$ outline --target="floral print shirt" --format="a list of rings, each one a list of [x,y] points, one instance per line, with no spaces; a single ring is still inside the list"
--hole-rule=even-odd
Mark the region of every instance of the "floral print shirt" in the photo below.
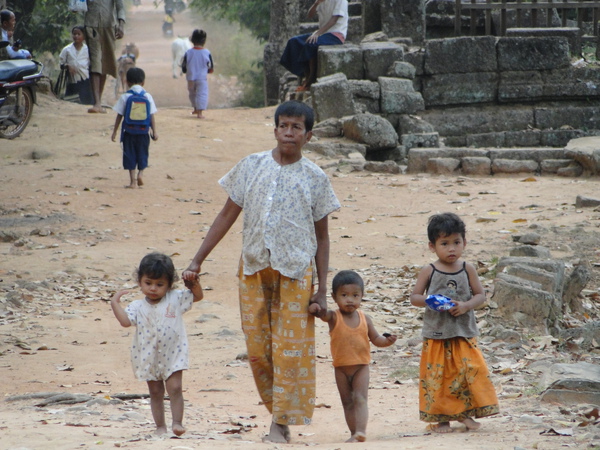
[[[245,275],[251,275],[269,266],[290,278],[301,279],[316,254],[317,246],[314,223],[341,207],[334,192],[328,177],[316,164],[304,157],[292,164],[282,166],[274,160],[271,150],[250,155],[243,159],[219,181],[232,200],[244,210],[242,261]]]

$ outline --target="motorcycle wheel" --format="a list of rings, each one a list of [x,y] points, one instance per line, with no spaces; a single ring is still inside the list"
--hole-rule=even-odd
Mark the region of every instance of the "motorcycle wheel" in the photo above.
[[[32,115],[33,107],[33,99],[31,91],[28,89],[22,89],[21,107],[19,112],[15,112],[0,125],[0,138],[13,139],[19,136],[25,129]],[[17,103],[17,90],[10,92],[1,108],[4,112],[8,108],[13,109]],[[12,116],[12,120],[8,119]]]

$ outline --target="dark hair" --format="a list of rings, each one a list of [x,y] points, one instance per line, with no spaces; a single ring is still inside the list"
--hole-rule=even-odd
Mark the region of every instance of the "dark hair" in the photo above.
[[[139,84],[143,83],[145,80],[145,73],[141,68],[135,67],[131,67],[133,68],[128,69],[126,76],[127,83],[132,85]]]
[[[5,9],[0,11],[0,23],[2,23],[10,20],[14,14],[13,12],[7,9]]]
[[[465,239],[466,233],[466,226],[462,219],[453,213],[443,213],[434,215],[429,218],[427,230],[429,240],[433,245],[439,237],[449,236],[452,234],[457,233],[461,235],[463,239]]]
[[[72,27],[71,32],[72,34],[74,30],[79,30],[84,36],[85,38],[85,28],[83,26],[79,25],[76,25]]]
[[[194,45],[198,45],[202,46],[206,43],[207,33],[203,30],[199,29],[195,29],[192,34],[190,40]]]
[[[154,252],[145,256],[141,261],[137,270],[137,277],[138,283],[144,275],[145,276],[151,279],[159,279],[165,277],[167,278],[169,288],[171,288],[177,279],[177,276],[172,259],[168,256],[158,252]]]
[[[314,111],[308,104],[295,100],[291,100],[283,103],[278,106],[275,112],[275,122],[276,128],[279,124],[279,116],[296,117],[303,117],[304,119],[305,131],[308,132],[312,130],[314,123]]]
[[[332,291],[334,295],[340,287],[347,285],[359,285],[364,294],[364,283],[362,279],[359,274],[351,270],[342,270],[336,274],[332,281]]]

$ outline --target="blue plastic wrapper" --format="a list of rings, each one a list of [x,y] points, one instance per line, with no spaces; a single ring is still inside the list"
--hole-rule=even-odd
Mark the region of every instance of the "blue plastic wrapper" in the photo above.
[[[426,303],[429,308],[435,311],[446,311],[450,309],[455,306],[455,303],[449,298],[445,296],[441,295],[429,295],[426,299]]]

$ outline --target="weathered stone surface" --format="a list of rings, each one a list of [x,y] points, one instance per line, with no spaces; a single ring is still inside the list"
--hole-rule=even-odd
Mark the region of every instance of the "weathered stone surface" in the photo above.
[[[584,325],[581,327],[562,330],[559,334],[559,348],[563,349],[568,348],[572,351],[590,351],[597,348],[598,342],[600,342],[600,321],[594,321]],[[596,369],[585,375],[585,378],[600,381],[600,375]]]
[[[317,122],[321,122],[327,119],[352,115],[355,111],[351,90],[347,79],[344,74],[337,74],[321,78],[317,82],[312,84],[311,89],[313,104]]]
[[[414,88],[410,80],[404,79],[385,77],[379,77],[379,83],[381,90],[380,100],[381,112],[385,114],[413,114],[426,108],[423,99],[420,93],[414,91]]]
[[[542,371],[538,386],[543,389],[547,388],[557,381],[574,379],[587,380],[597,383],[600,383],[600,365],[584,362],[578,362],[573,364],[561,363],[557,363],[553,364],[548,368]],[[600,331],[600,323],[596,322],[596,324]]]
[[[534,107],[534,120],[532,124],[535,128],[542,129],[559,129],[565,126],[569,126],[574,129],[578,129],[582,128],[589,129],[600,129],[600,106],[591,106],[583,104],[579,105],[571,105],[570,104],[552,107]]]
[[[527,327],[539,333],[549,334],[549,329],[561,315],[561,310],[560,306],[556,301],[555,296],[545,291],[531,288],[525,286],[509,283],[501,279],[497,279],[494,284],[494,291],[491,299],[499,306],[495,313],[514,324]]]
[[[513,37],[500,37],[497,42],[498,70],[503,71],[551,70],[570,66],[570,58],[568,40],[563,37],[548,38],[532,37],[527,38]]]
[[[519,237],[518,242],[522,244],[533,245],[537,245],[540,243],[541,237],[539,233],[531,232],[523,234]]]
[[[560,129],[558,130],[542,130],[540,133],[540,146],[545,147],[560,147],[564,148],[570,140],[582,137],[588,134],[582,130],[570,129]]]
[[[595,198],[579,195],[576,198],[576,202],[575,204],[577,208],[588,207],[593,207],[600,206],[600,200],[599,198]]]
[[[342,132],[342,124],[340,118],[331,118],[318,123],[313,127],[313,135],[317,137],[337,137],[341,136]]]
[[[400,145],[394,148],[372,150],[367,153],[367,156],[370,161],[375,161],[384,162],[390,160],[395,162],[398,164],[405,164],[406,160],[407,152],[404,146]]]
[[[560,168],[556,171],[558,176],[567,177],[578,177],[582,175],[583,173],[583,169],[580,164],[574,163],[576,164],[572,164],[569,166],[564,168]]]
[[[534,289],[541,290],[545,290],[540,283],[523,278],[519,276],[511,275],[507,273],[498,273],[497,278],[498,280],[502,280],[508,283],[528,287]]]
[[[450,158],[432,158],[427,161],[427,172],[437,174],[450,174],[459,168],[460,164],[460,159]]]
[[[488,153],[484,150],[468,148],[413,148],[408,151],[408,161],[407,172],[412,173],[427,172],[427,160],[434,158],[454,158],[459,159],[471,156],[486,157]]]
[[[550,174],[557,173],[559,169],[568,167],[572,164],[572,160],[566,159],[552,159],[548,160],[540,162],[540,167],[543,174]]]
[[[549,37],[556,36],[565,37],[568,41],[570,53],[574,55],[579,56],[581,52],[581,35],[582,33],[580,29],[576,27],[545,27],[543,28],[507,28],[506,32],[506,36],[511,37]]]
[[[353,153],[358,153],[364,156],[366,155],[366,146],[362,144],[354,143],[329,142],[323,141],[316,141],[312,140],[303,147],[304,150],[314,152],[329,157],[335,157],[340,155],[347,156]]]
[[[386,76],[392,64],[396,61],[403,61],[404,57],[403,46],[387,42],[376,42],[372,43],[360,44],[363,52],[363,62],[365,70],[365,78],[372,81],[377,81],[379,77]]]
[[[515,265],[525,265],[538,268],[552,273],[557,279],[557,283],[562,284],[564,280],[565,265],[562,261],[527,257],[501,257],[497,264],[497,271],[500,272],[506,268]]]
[[[381,91],[379,83],[366,80],[349,80],[349,82],[357,112],[362,113],[367,112],[372,114],[376,114],[380,113],[380,95]]]
[[[425,147],[430,148],[435,147],[439,147],[439,133],[415,133],[413,134],[405,134],[401,135],[401,142],[404,147],[408,150],[415,147]]]
[[[592,136],[594,137],[586,137],[575,139],[569,142],[565,148],[566,156],[578,162],[582,167],[584,171],[594,175],[600,174],[600,137]]]
[[[495,159],[492,159],[492,165],[491,169],[493,174],[502,173],[528,173],[535,172],[539,170],[539,165],[536,161],[530,160],[520,160],[504,159],[499,158]]]
[[[482,103],[495,101],[497,96],[498,82],[498,74],[494,72],[482,72],[474,73],[473,72],[460,74],[453,73],[441,74],[437,74],[423,79],[423,96],[427,107],[448,105]]]
[[[549,249],[545,247],[537,245],[536,246],[528,245],[522,245],[512,249],[510,252],[510,256],[517,257],[525,257],[546,258],[550,258],[551,256]]]
[[[364,168],[369,171],[374,172],[397,174],[401,172],[400,167],[393,161],[389,160],[389,161],[380,162],[376,161],[369,161],[365,164]]]
[[[466,145],[471,147],[484,148],[496,148],[505,146],[505,132],[491,132],[493,133],[472,134],[466,135]]]
[[[348,138],[367,145],[368,150],[372,150],[397,147],[398,141],[398,136],[389,121],[379,116],[371,114],[359,114],[345,119],[343,123],[344,135]]]
[[[528,148],[510,149],[507,148],[503,149],[490,149],[490,156],[493,160],[500,159],[523,160],[530,160],[539,163],[547,159],[555,159],[564,158],[565,153],[563,149],[547,148]]]
[[[392,64],[386,76],[399,78],[414,79],[416,75],[416,71],[415,67],[411,64],[407,62],[401,61],[397,61]]]
[[[542,97],[543,91],[543,85],[542,76],[539,71],[510,71],[500,73],[500,78],[498,92],[498,100],[502,102],[505,101],[509,102],[523,100],[529,100]]]
[[[463,174],[468,175],[482,175],[482,176],[491,174],[491,159],[487,157],[463,157],[462,160],[462,170]]]
[[[424,71],[425,59],[425,51],[421,49],[416,50],[412,50],[404,54],[404,61],[409,63],[415,67],[416,72],[416,76],[423,75]]]
[[[399,135],[408,134],[412,134],[431,133],[435,132],[434,127],[428,122],[422,119],[421,117],[413,115],[398,115],[397,131]]]
[[[339,73],[345,74],[348,79],[364,79],[364,74],[363,57],[362,50],[358,45],[347,44],[343,45],[330,45],[320,46],[318,52],[318,78]]]
[[[445,39],[431,39],[426,42],[425,49],[426,54],[425,61],[425,74],[450,74],[482,72],[496,72],[498,67],[496,57],[496,38],[492,36],[482,36],[480,37],[461,37]]]
[[[536,130],[521,130],[517,131],[506,131],[504,134],[504,147],[533,147],[540,146],[541,138],[541,132]]]
[[[540,395],[540,401],[556,404],[570,405],[589,404],[600,404],[600,382],[583,379],[568,379],[556,381],[550,386]]]
[[[415,45],[420,45],[425,41],[426,29],[425,0],[404,0],[400,2],[396,0],[380,0],[380,6],[381,28],[389,37],[398,36],[406,36],[411,38]]]
[[[563,286],[562,282],[565,278],[561,277],[557,277],[555,273],[531,265],[523,264],[515,264],[506,267],[501,273],[505,273],[513,276],[539,284],[541,289],[550,293],[562,295]]]
[[[583,310],[582,302],[579,295],[591,278],[591,271],[586,265],[581,264],[575,267],[566,280],[563,290],[563,304],[569,306],[572,311],[579,312]]]

